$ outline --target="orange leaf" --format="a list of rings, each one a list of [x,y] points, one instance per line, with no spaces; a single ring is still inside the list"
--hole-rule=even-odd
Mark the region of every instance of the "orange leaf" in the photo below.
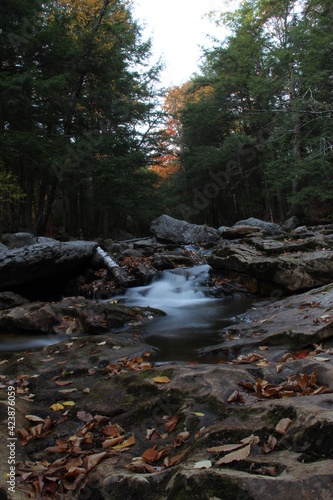
[[[180,418],[180,417],[175,416],[169,421],[165,423],[165,428],[170,434],[173,431],[177,424]]]

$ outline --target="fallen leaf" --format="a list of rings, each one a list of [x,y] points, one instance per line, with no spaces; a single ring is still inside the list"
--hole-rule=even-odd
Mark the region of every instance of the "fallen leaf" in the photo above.
[[[107,453],[105,452],[101,452],[88,456],[86,456],[83,461],[83,465],[84,465],[87,471],[88,471],[95,467],[101,460],[107,456]]]
[[[249,443],[248,445],[244,447],[226,455],[217,462],[216,463],[217,466],[233,462],[234,461],[239,461],[243,460],[248,457],[251,451],[251,446]]]
[[[204,417],[205,415],[204,413],[200,412],[192,412],[190,413],[198,417]]]
[[[37,416],[33,415],[25,415],[25,418],[30,421],[35,422],[43,422],[44,424],[45,420],[46,419],[43,419]]]
[[[123,441],[123,442],[113,447],[114,450],[119,450],[125,448],[126,448],[135,444],[135,437],[136,436],[132,435],[127,439]]]
[[[117,445],[122,442],[125,438],[125,436],[117,436],[119,437],[109,438],[111,439],[106,439],[103,443],[102,447],[105,448],[113,447]]]
[[[195,463],[193,467],[195,469],[207,469],[212,467],[212,464],[210,460],[203,460],[205,461],[200,461]]]
[[[176,426],[180,418],[180,417],[175,416],[169,421],[165,423],[165,428],[167,432],[171,433],[174,429]]]
[[[50,409],[52,409],[54,411],[58,411],[64,409],[64,406],[60,403],[56,403],[52,405],[51,404]]]
[[[250,445],[258,444],[260,440],[258,436],[254,436],[252,433],[252,435],[246,438],[244,438],[240,441],[244,444],[252,444]]]
[[[55,384],[59,386],[65,386],[69,385],[73,383],[72,381],[55,381]]]
[[[106,341],[103,341],[96,344],[98,346],[102,346],[106,344]]]
[[[66,401],[61,403],[63,404],[61,405],[68,406],[75,406],[76,403],[73,401]]]
[[[275,428],[276,432],[277,432],[280,434],[285,435],[286,432],[290,425],[292,421],[290,418],[282,418],[278,423]]]
[[[171,381],[168,377],[164,376],[158,376],[160,377],[156,377],[153,379],[155,383],[166,384],[171,382]]]

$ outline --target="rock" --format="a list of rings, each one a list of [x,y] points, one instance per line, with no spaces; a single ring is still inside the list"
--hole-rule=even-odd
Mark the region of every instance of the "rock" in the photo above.
[[[290,232],[295,229],[300,225],[300,221],[298,217],[297,216],[293,216],[289,218],[281,225],[281,230],[286,232]]]
[[[128,248],[122,252],[122,255],[126,257],[143,257],[143,253],[140,251],[132,248]]]
[[[276,234],[281,233],[281,229],[280,226],[274,223],[270,222],[263,221],[259,219],[251,217],[245,220],[243,220],[239,221],[232,226],[233,228],[239,226],[247,226],[256,227],[268,234]]]
[[[149,308],[129,307],[115,303],[90,300],[80,297],[69,297],[57,302],[46,303],[42,302],[35,302],[21,305],[21,306],[0,312],[0,331],[21,331],[39,333],[101,333],[112,329],[121,327],[130,321],[139,322],[142,318],[155,315],[163,315],[164,312]]]
[[[279,286],[282,290],[297,291],[304,291],[314,287],[329,283],[333,280],[333,255],[331,235],[320,233],[312,234],[307,238],[295,240],[282,240],[270,238],[266,239],[256,236],[249,238],[245,242],[221,240],[216,249],[208,259],[208,262],[213,268],[250,276],[264,283],[270,283],[274,286]]]
[[[333,283],[316,289],[305,293],[285,298],[277,301],[273,295],[269,303],[247,313],[246,318],[240,318],[240,323],[226,328],[222,335],[227,341],[216,346],[203,349],[202,353],[213,354],[219,351],[236,349],[239,354],[247,354],[260,345],[273,346],[282,346],[296,349],[302,346],[308,346],[325,341],[333,336]],[[264,356],[272,361],[276,360],[270,357],[270,350]]]
[[[222,234],[226,231],[230,229],[230,227],[228,226],[220,226],[218,229],[219,233]]]
[[[0,292],[0,311],[3,310],[8,309],[25,304],[29,303],[29,301],[19,295],[12,292]]]
[[[301,494],[303,498],[331,500],[333,462],[331,453],[333,424],[332,403],[333,361],[323,362],[312,358],[288,360],[278,374],[275,361],[267,367],[259,367],[254,364],[187,364],[171,363],[153,366],[153,352],[130,333],[81,338],[48,347],[41,352],[31,352],[15,355],[0,366],[1,382],[4,386],[15,384],[17,391],[15,410],[18,433],[16,470],[20,479],[16,486],[15,499],[24,499],[23,492],[30,492],[32,497],[42,497],[41,488],[52,486],[52,497],[61,494],[65,498],[98,498],[102,500],[181,498],[219,498],[259,500],[276,497],[289,499]],[[258,396],[249,388],[267,384],[267,393],[278,384],[288,383],[291,388],[297,386],[298,377],[304,387],[312,378],[320,390],[301,393],[296,397]],[[211,451],[222,445],[240,445],[245,454],[237,452],[236,456],[218,465],[219,460],[231,452]],[[52,417],[52,432],[39,432],[44,427],[24,417],[31,414],[43,418]],[[2,406],[3,424],[0,429],[1,442],[8,443],[8,410],[6,400]],[[0,485],[6,491],[7,453],[0,455]],[[124,447],[119,450],[113,448],[108,434],[116,431]],[[52,404],[70,402],[70,406],[52,410]],[[74,482],[68,473],[64,478],[64,469],[76,474]],[[195,468],[203,461],[209,469]],[[319,394],[324,385],[329,388],[326,393]],[[18,444],[29,436],[29,441],[23,446]],[[50,448],[58,452],[53,461]],[[73,442],[73,434],[81,436]]]
[[[160,217],[152,222],[151,229],[152,233],[158,238],[169,241],[181,244],[187,244],[200,242],[217,241],[220,237],[219,231],[206,225],[201,225],[191,224],[185,221],[175,219],[167,215],[161,215]]]
[[[10,287],[40,280],[45,279],[51,276],[66,275],[66,273],[72,272],[82,264],[89,261],[92,257],[97,247],[96,242],[75,241],[63,243],[57,242],[42,244],[44,243],[33,244],[7,252],[0,254],[0,289],[5,290]]]
[[[194,264],[193,260],[187,255],[182,254],[178,252],[163,252],[154,254],[152,262],[153,267],[158,270],[174,269],[180,266],[189,267],[193,266]]]
[[[7,252],[9,251],[9,248],[7,246],[0,242],[0,253]]]
[[[2,240],[7,246],[10,249],[18,248],[35,244],[37,241],[36,237],[33,234],[25,232],[21,232],[17,233],[13,233],[13,234],[8,233],[3,235]]]
[[[236,239],[247,238],[251,237],[255,235],[261,231],[262,230],[258,227],[247,225],[239,225],[229,228],[225,229],[225,230],[222,234],[222,238],[225,239]]]

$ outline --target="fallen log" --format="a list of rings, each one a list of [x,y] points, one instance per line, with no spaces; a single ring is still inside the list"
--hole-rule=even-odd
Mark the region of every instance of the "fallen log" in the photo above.
[[[95,253],[93,257],[93,263],[107,269],[108,274],[112,274],[113,277],[117,280],[119,284],[123,286],[127,286],[127,281],[123,275],[123,271],[118,265],[102,248],[98,246],[95,250]]]

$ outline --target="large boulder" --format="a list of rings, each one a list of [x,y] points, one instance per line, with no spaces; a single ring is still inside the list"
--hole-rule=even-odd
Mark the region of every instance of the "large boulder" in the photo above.
[[[237,221],[239,222],[235,223],[233,227],[244,226],[248,226],[258,228],[264,232],[270,234],[274,234],[281,233],[281,229],[279,225],[271,222],[268,222],[255,218],[252,217],[245,220]]]
[[[71,272],[92,258],[98,245],[94,242],[77,241],[62,243],[55,241],[53,242],[32,244],[19,248],[14,249],[10,252],[0,252],[0,290],[7,290],[12,286],[35,282],[50,277]]]
[[[205,225],[201,225],[191,224],[185,221],[176,219],[164,214],[152,222],[151,229],[152,233],[158,238],[164,240],[171,241],[178,244],[187,244],[211,241],[216,242],[221,236],[218,230]]]

